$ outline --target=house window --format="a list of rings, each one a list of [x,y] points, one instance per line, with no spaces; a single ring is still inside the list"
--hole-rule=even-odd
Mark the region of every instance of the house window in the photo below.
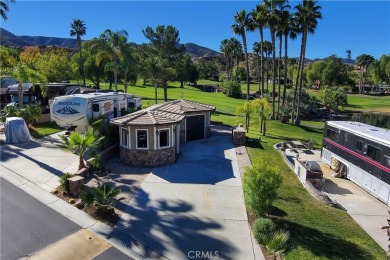
[[[148,148],[148,139],[147,130],[139,130],[135,131],[137,132],[137,148]]]
[[[163,130],[159,130],[159,138],[158,136],[159,144],[159,148],[162,148],[169,147],[169,129],[165,129]]]
[[[367,156],[372,159],[378,162],[380,162],[381,153],[381,149],[375,147],[370,145],[368,145],[367,148]]]
[[[121,128],[121,145],[127,148],[129,147],[129,143],[128,141],[129,137],[129,133],[127,129],[125,128]]]
[[[363,148],[363,142],[361,141],[357,141],[356,144],[356,150],[360,151],[361,152]]]
[[[327,134],[326,136],[330,139],[334,141],[337,141],[337,132],[333,130],[329,129],[327,129]]]

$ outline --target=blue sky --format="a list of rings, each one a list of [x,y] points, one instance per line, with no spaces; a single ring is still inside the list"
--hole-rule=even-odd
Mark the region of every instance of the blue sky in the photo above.
[[[70,24],[74,18],[83,20],[87,27],[87,34],[83,39],[89,39],[99,36],[106,28],[115,31],[124,29],[128,32],[130,41],[138,43],[147,42],[141,31],[149,25],[154,28],[158,25],[173,25],[180,31],[181,43],[192,42],[218,51],[221,40],[234,36],[230,28],[234,21],[233,17],[236,12],[242,9],[250,11],[261,1],[115,1],[26,1],[16,0],[15,4],[10,5],[9,19],[5,22],[1,19],[1,27],[17,35],[64,37],[69,38]],[[347,48],[351,50],[353,58],[363,53],[371,54],[377,59],[383,54],[390,54],[390,1],[383,0],[381,1],[318,1],[322,8],[323,17],[319,22],[318,28],[315,34],[309,36],[306,54],[307,58],[323,58],[335,54],[340,57],[345,57]],[[298,39],[290,43],[289,57],[295,57],[299,56],[300,41]],[[259,32],[248,33],[248,49],[251,50],[254,42],[259,40]],[[288,1],[293,8],[299,1]],[[268,30],[264,37],[270,39]]]

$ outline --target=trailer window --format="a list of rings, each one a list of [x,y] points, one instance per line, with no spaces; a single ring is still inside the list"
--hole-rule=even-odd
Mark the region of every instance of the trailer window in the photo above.
[[[159,133],[159,148],[161,148],[168,147],[169,145],[169,129],[164,129],[166,130],[161,130],[157,133]]]
[[[361,141],[357,141],[356,144],[356,150],[360,151],[361,152],[363,148],[363,142]]]
[[[385,157],[385,161],[387,166],[390,166],[390,157],[388,156],[383,156]]]
[[[93,112],[99,112],[100,111],[100,107],[99,104],[93,104],[92,107]]]
[[[329,129],[327,129],[327,138],[328,138],[334,141],[337,141],[337,132],[333,130]]]
[[[375,147],[370,145],[368,145],[367,150],[367,156],[372,159],[378,162],[380,162],[381,153],[381,149]]]
[[[146,148],[148,147],[147,143],[148,145],[147,134],[147,130],[137,130],[137,148]]]
[[[121,130],[121,145],[127,148],[128,148],[128,140],[129,134],[127,129],[123,128],[121,128],[122,132]]]

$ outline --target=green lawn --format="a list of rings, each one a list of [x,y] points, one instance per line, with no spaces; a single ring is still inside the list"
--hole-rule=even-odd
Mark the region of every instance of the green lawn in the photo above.
[[[261,136],[261,146],[257,143],[248,143],[247,147],[251,160],[262,157],[266,163],[278,166],[284,178],[278,194],[278,199],[272,212],[272,216],[280,228],[287,229],[291,233],[289,248],[286,253],[286,259],[386,259],[386,254],[348,214],[344,211],[330,207],[320,203],[309,195],[286,164],[282,163],[281,155],[271,147],[276,143],[285,140],[300,140],[304,142],[312,140],[316,148],[321,148],[323,122],[303,121],[302,126],[298,127],[293,125],[267,120],[267,133],[265,137]],[[169,100],[183,98],[216,106],[217,110],[212,117],[212,121],[219,121],[229,125],[236,125],[240,122],[244,123],[244,118],[235,116],[235,108],[243,104],[244,100],[229,98],[220,93],[207,93],[186,85],[183,89],[179,88],[179,83],[170,85],[168,92]],[[154,91],[152,87],[138,85],[129,87],[128,92],[143,97],[143,104],[154,105]],[[252,113],[251,126],[248,136],[254,138],[260,137],[257,115]],[[163,90],[158,88],[159,102],[162,102]],[[118,89],[124,89],[121,85]]]
[[[46,122],[44,123],[40,123],[35,125],[34,127],[35,131],[31,131],[31,128],[30,131],[31,135],[36,138],[41,138],[45,136],[49,135],[62,131],[62,129],[57,126],[55,122]]]

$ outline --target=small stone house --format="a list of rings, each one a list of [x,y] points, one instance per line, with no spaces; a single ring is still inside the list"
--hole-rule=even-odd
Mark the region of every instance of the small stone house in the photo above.
[[[207,138],[210,137],[210,124],[211,112],[215,111],[215,107],[187,100],[176,100],[153,106],[121,117],[111,119],[110,124],[119,126],[120,146],[120,155],[121,161],[129,165],[136,166],[146,166],[153,167],[171,164],[175,162],[180,152],[180,144],[189,141]]]

